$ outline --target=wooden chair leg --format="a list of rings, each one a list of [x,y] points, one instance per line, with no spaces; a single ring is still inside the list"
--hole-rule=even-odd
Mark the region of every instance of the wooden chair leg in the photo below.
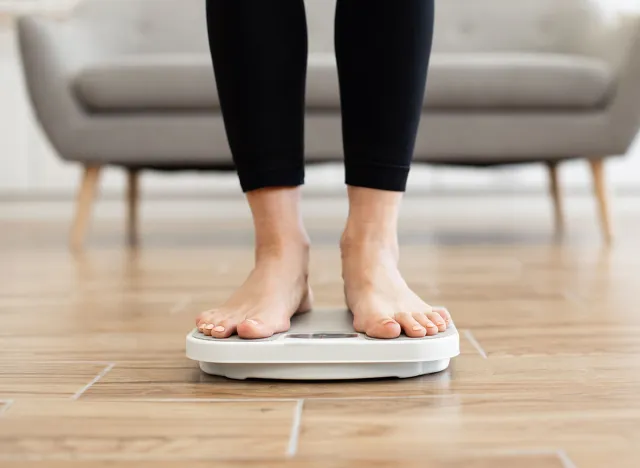
[[[548,161],[547,163],[549,182],[549,189],[553,204],[555,233],[558,238],[564,233],[565,227],[563,203],[561,190],[560,186],[558,166],[559,165],[558,161]]]
[[[70,247],[74,250],[79,250],[83,247],[87,229],[92,210],[93,205],[98,189],[99,178],[101,170],[101,166],[86,166],[83,173],[80,187],[77,196],[74,219],[72,225],[70,236]]]
[[[613,238],[608,197],[608,192],[606,188],[605,158],[597,158],[595,159],[589,159],[589,162],[593,179],[593,188],[597,203],[600,220],[602,234],[607,244],[611,243]]]
[[[137,246],[138,242],[138,226],[139,192],[139,178],[140,172],[136,169],[128,169],[127,176],[127,232],[128,242],[130,246]]]

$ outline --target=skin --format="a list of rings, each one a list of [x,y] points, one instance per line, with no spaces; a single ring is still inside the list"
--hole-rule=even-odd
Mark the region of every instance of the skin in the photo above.
[[[308,311],[312,305],[312,293],[308,283],[309,239],[303,224],[300,210],[301,188],[277,188],[259,189],[246,194],[253,216],[256,244],[254,268],[245,281],[222,306],[200,313],[196,319],[196,325],[200,331],[209,336],[224,338],[236,333],[241,337],[251,339],[268,337],[289,329],[291,316]],[[398,215],[402,198],[402,193],[357,187],[348,187],[349,215],[341,240],[342,274],[347,305],[354,315],[354,329],[375,338],[395,338],[403,332],[410,337],[421,337],[445,331],[451,319],[445,310],[434,310],[410,289],[402,277],[398,268],[399,250],[397,236]]]

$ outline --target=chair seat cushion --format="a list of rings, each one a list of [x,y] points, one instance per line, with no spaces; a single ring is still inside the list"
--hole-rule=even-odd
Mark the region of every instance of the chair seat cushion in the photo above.
[[[74,87],[80,101],[90,110],[115,112],[128,111],[178,111],[203,110],[220,107],[210,59],[204,55],[150,55],[130,55],[113,58],[85,66],[74,79]]]
[[[583,56],[548,54],[478,53],[468,54],[433,54],[425,99],[425,108],[435,110],[466,109],[470,110],[511,109],[584,109],[595,108],[606,104],[615,83],[614,73],[605,61]],[[211,62],[208,56],[200,55],[156,55],[124,56],[86,66],[75,77],[74,88],[79,100],[92,112],[190,112],[219,110],[219,102]],[[338,110],[340,103],[335,57],[314,54],[310,56],[307,77],[307,109],[312,110]],[[377,72],[373,66],[370,73]]]
[[[457,108],[522,108],[526,109],[539,108],[593,108],[606,104],[615,80],[613,71],[607,63],[601,60],[582,56],[546,54],[451,54],[434,57],[434,73],[430,74],[426,100],[428,107],[448,109]]]

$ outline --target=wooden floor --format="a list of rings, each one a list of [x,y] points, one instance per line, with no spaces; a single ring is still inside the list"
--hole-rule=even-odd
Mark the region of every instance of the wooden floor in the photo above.
[[[341,383],[236,382],[205,376],[184,355],[184,338],[197,312],[224,299],[247,272],[252,260],[251,233],[246,222],[145,223],[142,247],[136,251],[126,250],[120,223],[96,223],[85,253],[73,256],[65,248],[66,223],[58,222],[4,222],[0,232],[0,466],[41,467],[238,467],[242,466],[341,467],[352,466],[573,468],[640,467],[640,202],[637,210],[617,218],[618,240],[610,250],[601,245],[594,217],[578,220],[565,243],[554,242],[549,223],[534,217],[529,223],[496,217],[492,224],[464,223],[464,216],[434,224],[417,218],[403,224],[402,267],[410,283],[425,299],[449,307],[461,332],[462,353],[445,372],[424,378]],[[320,308],[342,306],[337,238],[342,220],[310,222],[314,245],[312,281]]]

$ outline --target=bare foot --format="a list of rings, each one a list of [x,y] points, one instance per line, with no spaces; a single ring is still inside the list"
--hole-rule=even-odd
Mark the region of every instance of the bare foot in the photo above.
[[[427,335],[434,335],[447,329],[450,319],[446,310],[434,310],[409,288],[399,272],[397,264],[397,250],[392,246],[386,246],[373,242],[356,242],[342,241],[343,275],[347,305],[354,315],[354,329],[375,338],[394,338],[399,336],[401,332],[410,337],[423,337]]]
[[[446,330],[451,320],[447,311],[441,309],[435,310],[410,289],[402,277],[398,267],[397,217],[401,194],[363,188],[349,187],[350,213],[346,228],[341,240],[342,270],[347,305],[354,315],[354,329],[375,338],[396,338],[403,332],[410,337],[423,337],[427,335],[435,335]]]
[[[309,311],[311,307],[312,297],[308,282],[308,247],[288,245],[281,247],[259,247],[255,267],[241,287],[220,307],[201,313],[195,321],[199,330],[206,335],[219,338],[225,338],[235,333],[244,338],[263,338],[288,330],[290,326],[290,319],[294,314]]]
[[[291,317],[297,313],[305,312],[311,309],[312,296],[308,283],[309,240],[302,224],[299,208],[300,192],[299,188],[270,188],[249,192],[247,196],[252,212],[256,235],[256,244],[255,267],[241,287],[220,307],[201,313],[195,321],[199,330],[206,335],[218,338],[225,338],[235,333],[244,338],[265,338],[289,329]]]

